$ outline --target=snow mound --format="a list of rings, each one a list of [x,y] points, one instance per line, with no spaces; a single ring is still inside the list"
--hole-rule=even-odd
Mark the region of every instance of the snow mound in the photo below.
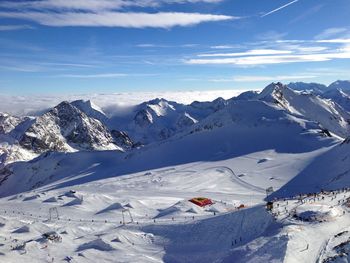
[[[305,205],[301,206],[296,209],[296,217],[301,220],[311,222],[327,222],[333,220],[337,217],[341,216],[343,211],[339,208],[326,205],[316,204],[312,204],[314,205]]]
[[[75,198],[71,201],[63,205],[64,206],[70,206],[81,205],[83,203],[83,199],[82,197],[79,197]]]
[[[268,158],[264,158],[259,160],[258,159],[258,163],[263,163],[269,161],[269,159]]]
[[[24,198],[23,201],[27,201],[34,200],[40,197],[40,195],[32,195],[34,196],[29,196]]]
[[[112,238],[111,242],[122,243],[122,239],[121,241],[120,237],[117,237],[113,239]]]
[[[51,197],[47,199],[42,202],[48,203],[52,203],[57,202],[57,201],[56,197]]]
[[[86,250],[91,249],[102,251],[111,251],[115,250],[112,246],[105,242],[101,239],[97,239],[83,244],[78,247],[76,251],[78,252]]]
[[[187,212],[191,213],[195,213],[197,214],[201,212],[203,213],[203,209],[196,207],[191,203],[187,201],[180,201],[175,204],[174,205],[164,209],[159,210],[159,212],[157,216],[154,218],[166,218],[173,217],[177,215],[182,215],[182,213]]]
[[[23,226],[11,232],[14,233],[18,234],[25,233],[29,233],[30,231],[29,227],[27,226]]]
[[[115,210],[119,210],[124,209],[123,205],[121,203],[115,202],[117,203],[112,204],[96,213],[96,214],[100,214],[108,212]]]

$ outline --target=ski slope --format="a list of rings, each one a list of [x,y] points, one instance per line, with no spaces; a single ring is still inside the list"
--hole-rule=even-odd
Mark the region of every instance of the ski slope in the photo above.
[[[0,262],[49,262],[97,262],[130,262],[321,262],[343,256],[337,246],[345,242],[347,234],[339,234],[347,230],[350,220],[346,203],[350,196],[348,191],[332,193],[320,190],[334,190],[349,186],[349,142],[334,134],[325,135],[320,124],[300,112],[299,102],[309,99],[304,97],[289,110],[264,100],[235,100],[196,121],[164,140],[151,140],[147,146],[133,147],[124,152],[113,150],[61,152],[46,151],[29,161],[15,162],[1,168],[0,187]],[[147,103],[147,109],[152,109],[157,133],[172,118],[177,120],[179,113],[173,110],[174,106],[184,107],[161,100]],[[206,197],[213,201],[212,205],[201,207],[188,201],[195,197]],[[94,110],[89,115],[104,116],[102,111],[88,103],[80,101],[77,106]],[[314,113],[314,107],[324,106],[326,120],[328,115],[328,106],[317,98],[307,111]],[[195,103],[195,109],[211,107],[212,103]],[[268,212],[265,206],[267,200],[274,200],[273,210]],[[265,191],[271,187],[274,192],[267,198]],[[298,95],[290,93],[290,97]]]

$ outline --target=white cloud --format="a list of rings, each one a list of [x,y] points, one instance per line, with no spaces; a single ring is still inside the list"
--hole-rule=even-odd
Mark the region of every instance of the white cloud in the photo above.
[[[259,76],[254,75],[250,76],[235,76],[231,78],[222,78],[210,79],[210,81],[215,82],[252,82],[271,81],[279,81],[294,80],[298,80],[315,78],[318,76],[312,75],[289,75],[269,76]]]
[[[143,43],[141,44],[137,44],[136,47],[143,48],[193,48],[199,46],[199,44],[188,44],[174,45],[156,44],[147,43]]]
[[[241,56],[258,55],[265,55],[284,54],[290,54],[293,52],[291,51],[287,50],[283,50],[263,49],[254,49],[245,52],[229,53],[215,53],[203,54],[199,54],[198,57],[237,57]]]
[[[331,51],[327,49],[322,52],[310,52],[310,49],[308,52],[296,54],[266,55],[248,56],[239,56],[237,57],[227,56],[212,58],[196,58],[188,59],[184,61],[186,64],[199,65],[225,65],[229,64],[233,65],[246,66],[250,65],[251,66],[273,64],[287,63],[308,62],[315,62],[326,61],[336,59],[346,59],[350,58],[350,49],[349,45],[344,47],[335,49]],[[249,53],[249,51],[241,53]],[[315,51],[315,48],[312,50]]]
[[[265,32],[257,34],[255,37],[260,40],[267,41],[275,41],[281,39],[289,34],[285,32],[279,32],[272,30],[270,30]]]
[[[319,34],[315,36],[315,39],[321,40],[323,39],[327,39],[331,37],[333,37],[342,33],[344,33],[348,31],[348,29],[346,28],[328,28]]]
[[[155,98],[164,98],[169,100],[187,104],[191,103],[194,99],[198,101],[211,101],[219,97],[227,99],[238,95],[245,90],[204,90],[202,91],[172,91],[138,92],[125,92],[98,94],[86,94],[64,95],[50,95],[22,96],[12,96],[0,94],[0,112],[5,112],[16,115],[25,115],[43,111],[48,108],[53,107],[62,101],[71,101],[80,99],[91,100],[97,105],[101,107],[106,113],[115,113],[126,108],[130,108],[135,105]]]
[[[10,31],[19,30],[28,29],[32,29],[35,28],[29,25],[0,25],[0,31]]]
[[[209,48],[214,49],[232,49],[242,47],[239,45],[214,45],[216,46],[212,46]]]
[[[334,39],[320,40],[316,41],[319,43],[336,43],[340,44],[343,43],[345,44],[350,43],[350,38],[338,38],[340,39]]]
[[[327,47],[315,46],[308,46],[306,47],[300,46],[295,48],[297,49],[297,50],[301,52],[311,53],[316,52],[324,51],[328,49]]]
[[[204,22],[238,19],[238,17],[235,17],[223,15],[218,15],[194,13],[168,12],[151,13],[119,12],[108,12],[94,13],[72,12],[60,13],[46,12],[0,12],[0,17],[30,20],[42,25],[60,27],[68,26],[111,27],[143,28],[147,27],[162,28],[170,28],[176,26],[186,26],[195,25]]]
[[[96,11],[116,10],[121,9],[127,7],[135,6],[142,7],[158,7],[165,4],[172,4],[201,3],[217,3],[223,0],[42,0],[40,1],[3,1],[0,3],[0,7],[11,9],[25,9],[48,10],[56,10],[60,11],[65,10],[80,10],[98,12]]]
[[[101,74],[65,74],[57,76],[57,77],[70,78],[115,78],[126,77],[127,75],[128,74],[118,73],[105,73]]]
[[[54,77],[71,78],[92,79],[93,78],[112,78],[131,77],[143,77],[156,76],[156,74],[138,74],[132,73],[134,74],[118,73],[101,73],[97,74],[64,74],[56,76]]]

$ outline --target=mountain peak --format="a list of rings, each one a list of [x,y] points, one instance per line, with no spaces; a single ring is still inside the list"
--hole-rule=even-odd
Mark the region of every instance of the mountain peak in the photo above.
[[[96,105],[90,100],[77,100],[70,103],[88,116],[92,118],[96,119],[105,124],[106,123],[108,119],[106,115],[100,107]]]
[[[163,103],[165,102],[168,103],[169,101],[163,98],[157,98],[153,99],[147,102],[147,104],[155,104],[153,105]]]
[[[283,91],[287,90],[291,90],[288,87],[280,82],[274,83],[274,82],[270,84],[263,89],[258,96],[258,99],[266,100],[269,102],[280,102],[281,99],[283,99]]]
[[[105,114],[101,108],[95,104],[90,100],[76,100],[72,102],[71,103],[71,104],[83,111],[85,112],[84,109],[89,110],[93,110],[105,115]]]
[[[328,89],[335,89],[350,90],[350,80],[338,80],[332,83],[328,86]]]
[[[323,84],[311,82],[312,83],[300,82],[292,82],[287,85],[287,86],[293,90],[298,91],[305,91],[319,95],[326,91],[327,90],[327,86]]]
[[[27,129],[20,140],[20,144],[25,148],[34,152],[41,153],[49,150],[60,151],[73,151],[77,149],[83,149],[87,150],[98,149],[119,149],[119,147],[113,145],[113,140],[111,135],[107,128],[98,120],[89,116],[79,109],[67,101],[63,101],[48,112],[37,118],[33,124]]]

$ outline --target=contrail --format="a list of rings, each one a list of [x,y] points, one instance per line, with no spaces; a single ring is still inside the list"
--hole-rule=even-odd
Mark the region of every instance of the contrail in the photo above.
[[[300,0],[295,0],[293,1],[292,1],[286,4],[271,11],[261,16],[262,17],[264,17],[276,12],[286,7],[299,1]]]

